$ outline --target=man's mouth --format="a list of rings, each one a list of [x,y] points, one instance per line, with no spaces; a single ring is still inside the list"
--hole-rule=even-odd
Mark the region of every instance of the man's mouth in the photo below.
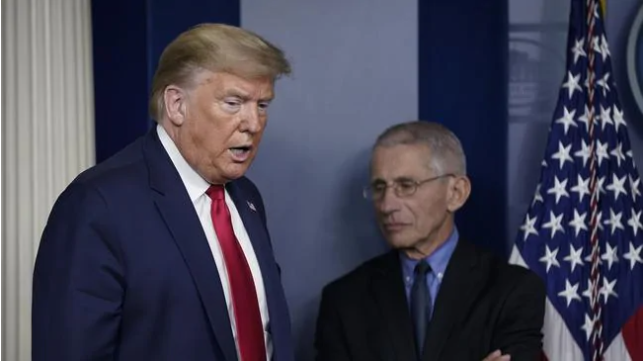
[[[234,160],[238,162],[243,162],[247,160],[250,155],[250,154],[252,147],[250,146],[239,146],[237,147],[233,147],[229,148]]]
[[[395,232],[403,230],[406,226],[406,224],[402,223],[386,223],[383,225],[386,231],[391,232]]]

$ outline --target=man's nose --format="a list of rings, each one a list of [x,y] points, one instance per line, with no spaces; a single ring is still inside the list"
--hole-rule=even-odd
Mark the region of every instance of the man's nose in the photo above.
[[[400,199],[395,193],[394,187],[387,187],[379,203],[378,208],[381,213],[386,214],[390,214],[396,211],[400,208]]]
[[[262,126],[262,122],[259,108],[256,104],[250,103],[244,106],[242,114],[242,131],[246,131],[252,133],[256,133],[260,131]]]

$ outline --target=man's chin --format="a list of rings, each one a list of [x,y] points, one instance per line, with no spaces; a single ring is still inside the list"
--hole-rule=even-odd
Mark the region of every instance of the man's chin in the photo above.
[[[406,249],[411,248],[414,244],[414,242],[408,239],[400,237],[389,235],[387,238],[387,242],[390,247],[394,249]]]
[[[242,167],[236,166],[238,167],[228,167],[224,170],[217,172],[213,172],[209,174],[204,177],[209,183],[216,184],[224,184],[235,180],[240,178],[244,176],[246,171],[249,167]]]
[[[228,166],[225,170],[223,176],[230,181],[236,180],[237,179],[243,177],[249,168],[250,162],[245,162],[243,163],[233,163]]]

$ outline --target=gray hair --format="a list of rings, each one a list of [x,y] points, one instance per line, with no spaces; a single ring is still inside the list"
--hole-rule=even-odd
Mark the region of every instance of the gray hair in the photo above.
[[[388,128],[378,137],[374,147],[389,147],[403,144],[408,145],[423,144],[429,148],[431,156],[431,164],[429,165],[433,171],[440,175],[448,173],[453,173],[459,175],[466,175],[466,158],[460,141],[453,132],[443,125],[435,122],[419,121],[414,121],[395,125]]]

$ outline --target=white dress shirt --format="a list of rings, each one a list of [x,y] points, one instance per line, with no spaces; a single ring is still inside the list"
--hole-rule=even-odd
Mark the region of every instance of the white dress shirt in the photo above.
[[[211,185],[197,173],[187,162],[180,153],[173,141],[161,125],[157,125],[157,132],[163,146],[170,157],[182,180],[192,202],[205,234],[216,265],[226,302],[238,356],[240,357],[235,318],[228,275],[221,248],[211,218],[211,198],[205,193]],[[236,207],[229,194],[225,190],[225,201],[230,211],[234,233],[243,251],[252,273],[263,325],[265,346],[268,360],[272,355],[272,338],[268,332],[269,316],[262,274],[252,244]]]

